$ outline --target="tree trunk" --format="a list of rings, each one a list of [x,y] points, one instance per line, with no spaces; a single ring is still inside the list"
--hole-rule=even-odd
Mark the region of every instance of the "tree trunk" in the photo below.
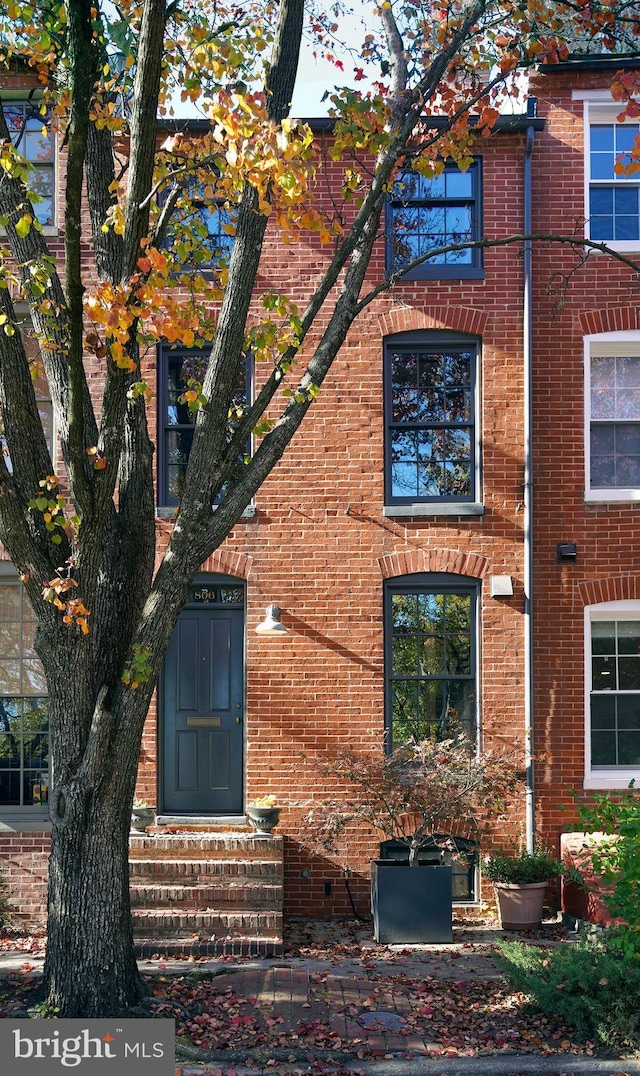
[[[59,1017],[108,1016],[122,1013],[138,1001],[141,994],[141,986],[134,954],[129,895],[128,844],[130,822],[130,775],[123,776],[117,773],[86,796],[80,795],[69,812],[54,823],[49,870],[48,939],[44,976],[48,1005],[58,1010]]]

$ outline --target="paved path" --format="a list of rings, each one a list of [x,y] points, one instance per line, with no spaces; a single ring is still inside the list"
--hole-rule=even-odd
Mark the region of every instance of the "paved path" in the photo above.
[[[229,1032],[228,1045],[204,1055],[181,1047],[176,1076],[416,1076],[640,1076],[640,1061],[599,1060],[575,1052],[549,1053],[544,1030],[532,1030],[529,1042],[522,1038],[522,1014],[510,1007],[506,987],[504,1007],[495,1003],[503,978],[492,954],[497,932],[459,934],[460,941],[449,946],[385,947],[363,945],[359,953],[347,947],[341,953],[309,947],[309,955],[238,962],[169,960],[140,961],[141,971],[170,983],[174,976],[202,973],[201,1013],[221,1014],[220,1032],[212,1024],[211,1040],[220,1046],[235,1017],[238,1034]],[[27,953],[0,953],[0,977],[28,968],[38,974],[43,960]],[[458,1018],[461,1024],[460,1042],[448,1056],[437,1031],[445,1018],[450,1029]],[[468,1012],[474,1012],[469,1025],[480,1028],[475,1044],[465,1030]],[[479,1056],[454,1056],[464,1048],[478,1049]],[[517,1044],[509,1042],[509,1027],[518,1030]],[[494,1054],[482,1054],[484,1049],[496,1049]]]

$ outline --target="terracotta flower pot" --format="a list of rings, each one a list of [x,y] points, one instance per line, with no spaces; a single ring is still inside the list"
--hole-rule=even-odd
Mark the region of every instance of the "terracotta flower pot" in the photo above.
[[[540,926],[547,885],[547,881],[524,884],[494,883],[496,896],[502,929],[509,930],[529,930]]]

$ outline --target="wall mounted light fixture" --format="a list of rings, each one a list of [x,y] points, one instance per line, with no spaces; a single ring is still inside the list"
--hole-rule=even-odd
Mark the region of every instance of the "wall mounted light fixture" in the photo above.
[[[575,543],[571,542],[559,542],[557,545],[557,559],[559,563],[576,561],[577,556],[577,547]]]
[[[490,596],[494,598],[505,597],[513,597],[513,583],[511,575],[494,575],[490,577]]]
[[[281,614],[280,608],[274,604],[270,604],[266,609],[264,620],[256,626],[255,631],[261,634],[281,635],[288,633],[288,629],[283,625],[280,618]]]

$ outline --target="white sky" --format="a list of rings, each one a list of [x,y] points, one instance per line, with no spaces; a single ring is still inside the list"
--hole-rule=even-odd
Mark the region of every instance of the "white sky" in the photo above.
[[[304,44],[300,59],[297,82],[292,105],[292,115],[308,119],[327,115],[329,102],[320,100],[327,89],[331,91],[335,85],[354,85],[353,76],[354,61],[348,53],[341,53],[340,58],[344,64],[344,71],[341,71],[328,61],[313,56],[313,48],[308,42]],[[363,26],[363,18],[367,23],[368,30],[375,33],[379,26],[379,21],[373,16],[371,0],[350,0],[354,15],[336,20],[340,25],[336,36],[359,49],[367,31]],[[361,88],[366,87],[366,80],[355,84]]]

